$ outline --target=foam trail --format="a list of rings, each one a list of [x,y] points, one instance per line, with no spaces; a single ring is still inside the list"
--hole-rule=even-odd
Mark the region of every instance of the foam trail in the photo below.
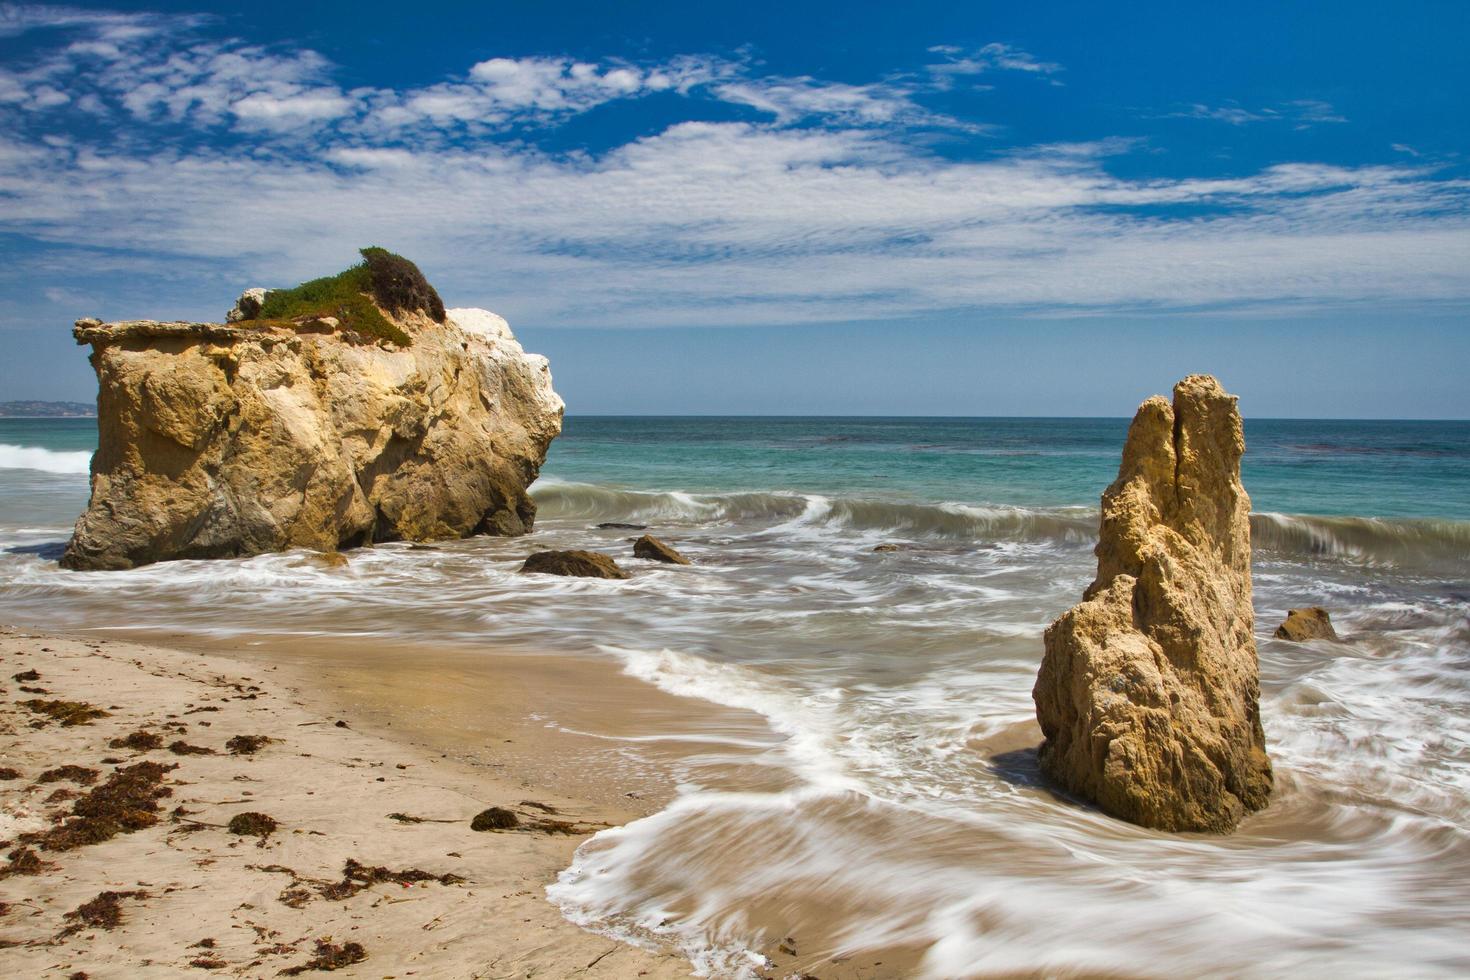
[[[89,474],[92,452],[83,451],[55,451],[37,447],[0,443],[0,469],[27,469],[59,474]]]

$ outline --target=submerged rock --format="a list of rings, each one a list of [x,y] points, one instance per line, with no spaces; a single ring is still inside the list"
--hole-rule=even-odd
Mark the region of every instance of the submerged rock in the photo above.
[[[78,321],[73,335],[90,346],[98,381],[99,446],[93,460],[91,500],[61,560],[75,569],[120,569],[166,559],[234,557],[301,547],[328,553],[378,541],[456,538],[478,533],[513,535],[529,531],[536,509],[525,489],[536,478],[551,440],[560,432],[563,404],[552,388],[547,360],[524,352],[499,317],[481,310],[446,310],[410,263],[391,256],[381,288],[368,262],[326,282],[342,293],[315,305],[311,288],[245,294],[236,310],[243,319],[230,324]],[[379,265],[387,252],[364,250]]]
[[[673,548],[650,535],[645,534],[635,542],[633,550],[634,557],[666,563],[684,565],[691,565],[690,561]]]
[[[1310,607],[1302,609],[1290,609],[1287,617],[1274,633],[1276,638],[1294,641],[1303,641],[1317,639],[1338,640],[1339,638],[1331,622],[1328,611],[1321,607]]]
[[[1079,603],[1053,623],[1045,633],[1045,653],[1033,693],[1045,741],[1039,753],[1042,770],[1063,789],[1096,802],[1105,812],[1145,826],[1174,831],[1230,831],[1245,814],[1265,807],[1273,784],[1259,713],[1258,661],[1253,636],[1249,501],[1238,474],[1245,439],[1235,400],[1210,376],[1194,375],[1175,385],[1173,404],[1157,395],[1142,404],[1130,428],[1117,480],[1103,494],[1097,577]]]
[[[601,553],[582,550],[546,551],[534,553],[527,558],[521,569],[525,573],[537,573],[579,577],[591,577],[609,579],[626,579],[631,577],[627,572],[620,568],[612,557]]]

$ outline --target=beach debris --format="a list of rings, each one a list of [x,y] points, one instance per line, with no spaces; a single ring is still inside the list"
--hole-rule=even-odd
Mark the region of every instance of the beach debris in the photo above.
[[[59,722],[62,727],[71,727],[90,723],[96,719],[109,716],[108,712],[84,702],[33,699],[19,703],[33,713],[42,715]]]
[[[635,557],[669,564],[688,565],[693,564],[673,548],[650,535],[645,534],[634,543],[633,553]]]
[[[69,764],[44,771],[37,778],[36,783],[49,783],[64,780],[77,783],[85,786],[93,784],[99,775],[99,770]]]
[[[1274,633],[1275,638],[1293,641],[1304,641],[1318,639],[1337,641],[1339,637],[1332,624],[1328,611],[1321,607],[1309,607],[1289,610],[1287,617]]]
[[[555,814],[559,813],[558,809],[551,805],[536,801],[528,800],[522,800],[519,805],[536,809],[548,814]]]
[[[1249,499],[1239,480],[1244,431],[1235,400],[1211,376],[1193,375],[1175,385],[1172,403],[1157,395],[1142,403],[1129,430],[1117,479],[1103,494],[1097,577],[1076,605],[1046,629],[1044,658],[1032,693],[1045,740],[1038,755],[1042,771],[1061,788],[1098,804],[1107,813],[1144,826],[1171,831],[1229,832],[1246,814],[1266,807],[1272,788],[1272,772],[1259,715],[1259,676],[1253,629]]]
[[[36,681],[40,679],[40,675],[38,671],[33,669],[13,674],[13,680],[22,683],[26,683]]]
[[[164,776],[178,766],[145,761],[115,770],[108,778],[77,799],[67,820],[49,831],[23,835],[22,842],[38,844],[44,851],[66,851],[152,826],[158,822],[158,801],[171,795],[172,789],[163,784]]]
[[[612,557],[602,553],[582,550],[565,550],[561,551],[546,551],[534,553],[527,557],[520,571],[524,573],[534,573],[609,579],[627,579],[631,577],[627,572],[620,568]]]
[[[277,820],[262,812],[248,811],[237,814],[231,818],[227,826],[228,833],[243,836],[256,836],[264,840],[278,828]]]
[[[647,530],[647,525],[631,523],[617,522],[603,522],[596,525],[597,529],[637,530]]]
[[[268,744],[276,740],[264,735],[237,735],[230,738],[226,743],[226,748],[232,755],[247,755],[255,753]]]
[[[22,773],[17,769],[10,767],[0,767],[0,781],[8,781],[22,778]]]
[[[0,866],[0,879],[22,875],[36,875],[52,866],[49,862],[42,861],[33,849],[26,847],[17,847],[8,854],[6,863]]]
[[[66,937],[89,928],[111,930],[121,923],[122,917],[121,899],[145,900],[149,897],[146,890],[116,891],[102,891],[92,899],[66,914],[64,918],[72,923],[59,932],[58,938]]]
[[[356,942],[349,942],[339,945],[318,939],[315,946],[315,955],[305,963],[278,971],[281,976],[297,976],[312,971],[331,972],[361,962],[367,958],[367,954],[363,946]]]
[[[471,822],[471,829],[476,832],[495,831],[515,828],[520,822],[519,818],[513,811],[500,807],[490,807],[475,815]]]
[[[122,737],[113,739],[108,742],[108,746],[112,748],[125,748],[137,751],[148,751],[163,747],[163,736],[145,729],[140,729]]]
[[[214,750],[210,748],[201,746],[193,745],[182,740],[177,740],[169,744],[168,750],[175,755],[211,755],[216,754]]]

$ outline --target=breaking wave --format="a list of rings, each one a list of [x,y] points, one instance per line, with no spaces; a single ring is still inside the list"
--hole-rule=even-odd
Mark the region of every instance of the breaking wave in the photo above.
[[[538,483],[533,492],[544,519],[706,526],[768,521],[788,527],[840,528],[922,538],[1086,544],[1096,540],[1098,510],[1087,507],[1030,508],[945,502],[939,503],[763,491],[708,493],[643,491],[555,481]],[[1470,562],[1470,521],[1319,516],[1257,512],[1251,518],[1253,544],[1260,552],[1295,557],[1328,558],[1411,567],[1457,565]]]
[[[85,474],[89,472],[92,453],[88,451],[55,451],[43,448],[0,443],[0,469],[27,469],[59,474]]]

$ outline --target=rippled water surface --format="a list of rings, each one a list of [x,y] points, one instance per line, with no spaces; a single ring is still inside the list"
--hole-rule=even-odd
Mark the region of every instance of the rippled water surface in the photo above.
[[[736,746],[692,729],[678,796],[666,810],[591,840],[550,894],[577,922],[637,941],[678,945],[704,971],[724,976],[764,970],[755,955],[792,935],[804,962],[886,948],[891,970],[939,977],[1014,970],[1113,971],[1136,975],[1464,975],[1470,966],[1470,624],[1470,424],[1251,421],[1244,479],[1255,503],[1256,599],[1265,727],[1278,778],[1272,805],[1227,839],[1160,834],[1131,827],[1053,797],[1037,777],[1031,691],[1045,625],[1076,600],[1092,575],[1097,496],[1114,475],[1126,425],[1122,420],[571,419],[534,492],[541,509],[534,536],[354,551],[346,568],[321,568],[303,554],[160,565],[123,573],[64,573],[54,559],[86,497],[87,422],[0,422],[0,616],[45,627],[127,626],[211,633],[360,635],[542,647],[613,660],[632,676],[684,697],[750,711],[764,721]],[[616,554],[635,577],[619,583],[518,575],[525,553],[545,547],[590,547]],[[1346,643],[1287,644],[1269,635],[1290,606],[1327,605]],[[631,530],[595,528],[601,522],[644,524],[696,561],[686,569],[631,559]]]

